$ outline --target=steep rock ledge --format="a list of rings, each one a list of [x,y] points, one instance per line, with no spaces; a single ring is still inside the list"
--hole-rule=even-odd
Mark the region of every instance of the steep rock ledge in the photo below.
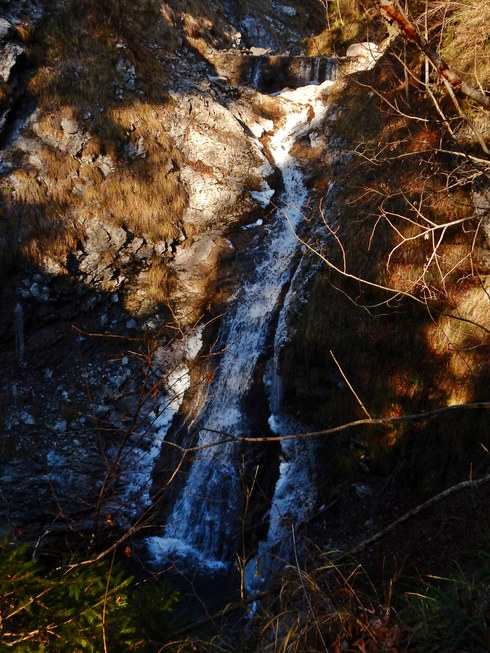
[[[235,251],[226,235],[234,231],[241,246],[246,247],[247,233],[240,227],[257,220],[279,180],[259,139],[271,123],[237,97],[237,92],[206,76],[213,71],[190,55],[166,59],[172,94],[157,104],[139,93],[139,78],[119,41],[108,107],[96,104],[79,113],[66,106],[49,112],[41,107],[18,116],[16,102],[9,104],[7,126],[11,126],[2,156],[2,198],[20,232],[9,245],[9,229],[2,232],[2,246],[9,255],[3,259],[0,316],[1,364],[10,371],[0,388],[0,400],[3,407],[1,448],[4,465],[1,478],[3,522],[34,538],[46,529],[65,534],[72,519],[82,531],[94,528],[94,511],[109,459],[108,452],[117,444],[137,407],[148,350],[170,341],[161,328],[172,316],[164,304],[169,303],[181,318],[180,328],[214,298]],[[145,210],[153,210],[147,178],[157,173],[162,183],[172,182],[184,198],[177,210],[165,209],[173,224],[163,238],[138,221]],[[104,497],[101,519],[120,510],[119,526],[127,517],[115,476]],[[116,143],[101,144],[100,123],[119,120]],[[25,97],[24,77],[16,78],[16,98]],[[136,189],[129,194],[123,172],[129,170]],[[116,202],[123,205],[123,219],[113,220]],[[176,356],[169,356],[170,369],[161,371],[163,388]],[[146,204],[129,203],[140,193]],[[112,517],[98,527],[111,529]],[[23,487],[22,502],[16,499],[19,487]],[[127,348],[136,353],[125,357]]]

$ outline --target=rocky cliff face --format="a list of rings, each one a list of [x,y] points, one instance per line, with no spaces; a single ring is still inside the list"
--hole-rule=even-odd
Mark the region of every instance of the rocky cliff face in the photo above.
[[[156,4],[155,31],[137,32],[137,40],[110,15],[91,7],[84,16],[71,3],[20,2],[1,4],[0,39],[0,76],[4,89],[0,117],[3,148],[0,164],[3,217],[1,237],[2,298],[0,310],[1,365],[10,372],[2,381],[3,518],[34,535],[51,521],[54,530],[66,528],[65,514],[83,520],[82,528],[93,528],[93,508],[100,494],[99,525],[113,512],[118,474],[111,467],[114,448],[136,412],[149,354],[171,338],[164,334],[164,324],[175,317],[184,331],[204,314],[211,317],[222,310],[240,272],[231,266],[237,248],[247,248],[247,226],[262,216],[281,180],[270,160],[264,135],[282,113],[275,102],[250,91],[226,84],[211,63],[199,57],[201,38],[213,43],[206,10],[198,21],[173,6]],[[283,25],[296,18],[296,9],[283,7],[271,21],[252,18],[236,3],[225,3],[228,18],[237,20],[221,32],[224,42],[242,29],[242,42],[275,48],[285,42],[278,37]],[[168,398],[168,378],[181,355],[172,350],[170,367],[160,372],[159,390]],[[112,470],[111,490],[103,485],[107,470]],[[152,411],[147,407],[137,423],[144,424]],[[147,20],[135,10],[126,20]],[[287,38],[295,40],[298,34],[288,27]]]
[[[295,101],[288,91],[280,99],[266,92],[322,79],[331,58],[304,58],[297,44],[321,17],[312,6],[309,18],[299,2],[209,2],[146,2],[0,1],[0,280],[0,364],[4,372],[0,386],[1,523],[34,540],[127,528],[150,505],[151,472],[172,417],[178,412],[175,430],[194,422],[194,409],[212,385],[221,352],[215,328],[257,263],[246,256],[252,242],[259,250],[270,213],[283,185],[271,156],[271,135],[287,123],[284,106]],[[304,256],[289,287],[279,289],[289,300],[273,347],[269,336],[250,376],[250,424],[270,434],[267,411],[275,392],[292,419],[322,429],[365,416],[345,380],[344,372],[372,414],[394,416],[462,402],[486,400],[488,345],[478,324],[488,329],[488,183],[456,153],[444,150],[435,169],[432,146],[444,137],[425,120],[407,124],[386,110],[380,88],[402,105],[400,53],[358,84],[337,85],[318,121],[312,108],[307,115],[308,128],[298,132],[289,154],[300,162],[309,197],[303,208],[313,249],[360,275],[403,286],[433,300],[442,313],[427,319],[401,303],[392,314],[365,312],[385,301],[330,273],[317,256]],[[440,490],[442,477],[458,478],[485,465],[484,418],[426,427],[422,447],[419,426],[356,438],[352,432],[342,440],[306,447],[318,504],[334,505],[340,491],[352,509],[353,520],[345,526],[344,511],[318,531],[323,542],[342,529],[347,542],[354,522],[362,539],[382,501],[372,499],[376,472],[391,474],[389,483],[408,480],[423,493]],[[429,232],[409,251],[394,247],[388,220],[379,220],[379,206],[397,218],[408,187],[415,221],[422,205],[432,222],[461,215],[465,232],[451,231],[436,257]],[[260,481],[271,499],[279,466],[287,467],[274,451],[267,460],[254,445],[253,464],[262,464]],[[157,502],[163,485],[181,470],[177,441],[175,465],[159,460],[168,475],[151,489]],[[339,60],[348,72],[371,66],[381,52],[367,60],[362,54]],[[276,368],[273,375],[265,362],[272,350]],[[456,324],[445,315],[449,309],[464,319]],[[387,488],[380,476],[379,497]],[[266,310],[252,306],[254,317]],[[426,179],[435,185],[427,195]]]

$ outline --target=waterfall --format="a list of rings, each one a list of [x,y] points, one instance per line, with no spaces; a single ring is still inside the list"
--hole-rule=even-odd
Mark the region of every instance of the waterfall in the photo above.
[[[251,82],[251,86],[258,89],[260,87],[262,71],[262,57],[256,57],[252,69]]]
[[[301,60],[299,75],[299,81],[301,87],[309,83],[311,74],[311,62],[310,58],[302,57]]]
[[[238,468],[241,451],[240,443],[218,444],[227,433],[236,436],[250,435],[250,422],[244,409],[244,401],[252,386],[257,363],[271,337],[284,288],[293,275],[298,245],[294,232],[302,220],[301,209],[307,202],[308,194],[300,167],[289,153],[294,142],[310,129],[311,106],[317,109],[316,122],[326,108],[311,93],[303,95],[299,89],[288,93],[284,107],[290,107],[285,123],[271,136],[270,147],[276,164],[282,171],[284,185],[283,208],[275,211],[247,251],[253,262],[252,269],[230,302],[228,313],[221,324],[220,347],[224,352],[214,379],[209,386],[201,413],[193,425],[199,447],[189,472],[185,486],[177,499],[162,536],[149,537],[147,541],[150,556],[156,563],[169,557],[197,558],[209,568],[218,568],[231,560],[235,537],[239,532],[242,496]]]
[[[280,55],[264,55],[250,56],[243,57],[242,65],[245,72],[243,76],[245,83],[265,93],[274,93],[285,87],[296,88],[312,84],[318,85],[328,80],[335,80],[337,76],[338,62],[336,58],[324,56],[309,57],[305,55],[298,56]]]
[[[312,80],[315,84],[319,84],[320,82],[320,72],[322,60],[318,56],[315,61],[314,73],[313,76]]]
[[[249,560],[245,568],[245,585],[252,596],[260,589],[262,581],[270,579],[275,571],[286,561],[292,560],[294,553],[294,542],[293,537],[297,527],[306,521],[313,511],[316,503],[316,487],[312,480],[314,467],[307,441],[300,439],[281,440],[281,459],[278,478],[271,504],[267,538],[259,543],[256,556]],[[304,426],[284,412],[282,404],[282,380],[278,373],[280,352],[285,337],[288,312],[296,303],[296,278],[302,269],[300,263],[296,270],[285,298],[279,317],[275,336],[273,357],[268,361],[264,379],[267,390],[270,411],[269,424],[273,434],[282,435],[305,432]]]

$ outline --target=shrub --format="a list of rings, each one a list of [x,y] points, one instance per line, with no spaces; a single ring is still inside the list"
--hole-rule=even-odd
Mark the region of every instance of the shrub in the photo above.
[[[131,641],[134,630],[130,613],[126,608],[128,603],[128,591],[132,580],[104,560],[48,570],[29,555],[28,544],[19,545],[8,534],[0,542],[0,648],[7,648],[21,652],[66,651],[68,642],[71,652],[103,650],[103,640],[111,643],[111,650],[119,650]]]

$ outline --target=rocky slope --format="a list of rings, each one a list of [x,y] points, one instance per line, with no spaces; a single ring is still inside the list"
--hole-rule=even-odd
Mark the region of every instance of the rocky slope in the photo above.
[[[270,87],[288,49],[295,59],[288,69],[306,71],[298,42],[324,25],[320,2],[307,16],[299,3],[239,2],[126,4],[116,3],[0,2],[1,231],[0,363],[5,371],[0,396],[2,411],[2,519],[30,539],[47,532],[78,532],[125,527],[137,511],[146,509],[151,476],[139,469],[155,458],[153,434],[164,435],[168,405],[185,422],[191,401],[189,385],[198,392],[212,380],[216,326],[244,271],[240,266],[258,221],[266,218],[282,186],[269,151],[269,133],[281,123],[284,112],[278,99],[236,82],[258,80],[262,61]],[[357,283],[345,282],[315,255],[304,257],[290,291],[298,296],[288,309],[278,357],[286,410],[314,428],[327,428],[365,415],[348,384],[358,391],[370,414],[392,416],[465,402],[486,401],[488,343],[479,328],[449,321],[449,313],[488,327],[488,188],[472,167],[459,166],[459,154],[441,152],[436,166],[429,145],[442,142],[440,127],[413,128],[427,123],[425,98],[414,109],[421,119],[410,123],[392,109],[402,103],[401,45],[386,56],[371,73],[339,86],[322,123],[300,138],[291,152],[302,164],[310,193],[309,243],[321,255],[359,276],[416,290],[417,297],[434,299],[439,318],[397,303],[395,313],[374,293],[361,293]],[[344,498],[361,533],[396,513],[394,504],[382,500],[389,482],[400,505],[418,500],[465,476],[470,465],[483,474],[488,464],[485,413],[459,420],[447,440],[448,420],[427,426],[422,447],[419,428],[374,430],[362,437],[356,432],[318,446],[318,509]],[[456,215],[468,220],[472,230],[451,237],[437,257],[431,257],[431,234],[385,265],[396,243],[387,218],[399,215],[408,188],[412,211],[423,205],[430,220]],[[315,522],[320,543],[336,529],[349,544],[352,535],[339,516]],[[129,492],[123,450],[127,443],[136,460],[134,493]],[[337,238],[327,235],[319,202]],[[442,294],[446,277],[455,291]],[[437,181],[425,191],[435,169]],[[392,104],[382,104],[381,89]],[[472,158],[486,159],[471,148]]]
[[[241,271],[231,266],[236,248],[247,248],[248,234],[242,228],[260,218],[281,183],[262,137],[281,116],[278,103],[253,91],[228,85],[198,52],[212,53],[217,45],[284,47],[284,37],[296,42],[299,35],[286,23],[297,20],[297,9],[280,7],[270,22],[243,15],[239,7],[226,2],[227,18],[237,18],[233,24],[213,23],[214,7],[189,15],[178,6],[152,4],[149,19],[157,21],[153,31],[139,32],[148,17],[137,9],[125,18],[138,26],[136,38],[115,21],[113,12],[90,5],[84,15],[71,3],[16,2],[2,5],[1,33],[3,98],[1,119],[2,263],[2,293],[0,329],[2,367],[11,371],[2,380],[3,524],[12,524],[32,538],[52,522],[54,531],[67,529],[66,519],[74,519],[81,531],[93,528],[93,506],[101,499],[95,512],[112,524],[117,501],[117,461],[111,460],[113,445],[135,427],[130,415],[137,414],[137,424],[145,430],[155,417],[150,407],[139,404],[149,360],[156,349],[175,337],[164,329],[169,320],[183,334],[205,315],[207,320],[222,311]],[[168,379],[188,354],[172,351],[170,364],[151,381],[162,395],[161,404],[174,400]],[[112,476],[110,490],[104,485],[108,470]],[[144,452],[150,444],[134,445]]]

